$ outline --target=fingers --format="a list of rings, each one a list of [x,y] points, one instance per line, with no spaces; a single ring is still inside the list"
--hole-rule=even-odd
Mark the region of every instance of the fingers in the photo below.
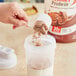
[[[12,23],[14,24],[13,29],[15,29],[21,26],[25,26],[28,27],[27,23],[23,21],[19,21],[21,22],[17,24]]]
[[[18,12],[16,16],[15,17],[18,22],[18,24],[14,25],[13,28],[14,29],[20,26],[24,26],[22,25],[28,26],[27,23],[28,25],[28,20],[27,16],[22,9],[18,9],[21,10],[19,12],[17,11]]]
[[[23,10],[17,14],[17,19],[23,20],[27,22],[28,22],[28,18],[26,14],[26,12],[25,14]]]
[[[29,26],[26,24],[28,23],[22,20],[19,20],[14,18],[10,18],[9,23],[13,24],[14,25],[13,28],[14,29],[21,26]]]
[[[11,7],[10,5],[12,11],[14,12],[14,15],[17,19],[26,21],[27,22],[28,22],[28,18],[26,14],[23,10],[24,9],[20,8],[19,4],[15,2],[11,3]]]
[[[28,22],[28,18],[26,14],[23,10],[24,9],[22,9],[17,6],[15,10],[16,11],[15,14],[20,20],[24,20],[24,21]]]

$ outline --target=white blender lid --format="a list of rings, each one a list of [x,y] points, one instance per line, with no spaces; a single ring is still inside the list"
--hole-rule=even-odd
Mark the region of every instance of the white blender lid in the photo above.
[[[5,47],[1,45],[0,46],[0,69],[5,69],[14,67],[17,63],[17,58],[15,54],[13,49]]]

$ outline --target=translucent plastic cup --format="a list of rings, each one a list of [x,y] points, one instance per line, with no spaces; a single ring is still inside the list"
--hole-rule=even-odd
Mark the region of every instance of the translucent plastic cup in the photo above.
[[[40,37],[42,38],[40,38],[44,45],[40,46],[36,46],[32,44],[32,35],[31,35],[27,37],[25,41],[24,48],[25,46],[26,53],[27,67],[27,76],[53,76],[53,72],[54,58],[56,45],[56,41],[55,41],[54,37],[53,37],[49,35],[44,35]]]

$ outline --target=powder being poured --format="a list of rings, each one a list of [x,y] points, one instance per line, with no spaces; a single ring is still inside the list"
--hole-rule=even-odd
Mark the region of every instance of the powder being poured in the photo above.
[[[32,42],[35,46],[42,46],[43,44],[41,41],[40,36],[42,36],[38,33],[34,33],[33,35]]]

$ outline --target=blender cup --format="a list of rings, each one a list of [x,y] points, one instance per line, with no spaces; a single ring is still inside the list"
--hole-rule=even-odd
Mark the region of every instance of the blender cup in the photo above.
[[[40,39],[43,44],[44,45],[38,46],[33,45],[32,40],[32,35],[31,35],[26,38],[24,46],[26,51],[26,55],[27,67],[27,76],[53,76],[53,72],[54,58],[56,45],[56,41],[55,41],[54,37],[53,37],[49,35],[42,35],[40,38]]]

